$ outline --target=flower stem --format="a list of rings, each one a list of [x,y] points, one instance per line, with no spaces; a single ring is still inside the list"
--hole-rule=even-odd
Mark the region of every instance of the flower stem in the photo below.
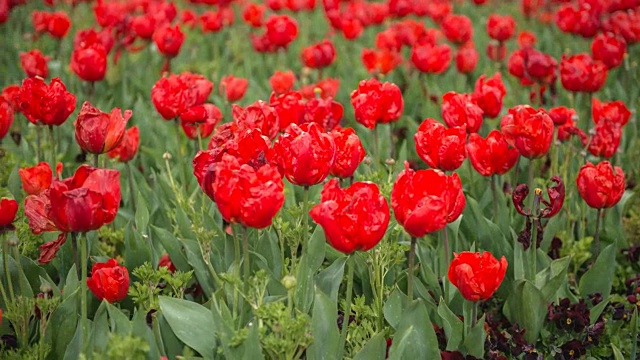
[[[472,307],[471,322],[471,326],[472,328],[476,326],[477,322],[478,305],[478,301],[472,302],[473,306]]]
[[[82,333],[81,344],[80,348],[82,349],[85,344],[85,337],[87,333],[88,328],[87,317],[87,274],[88,259],[87,240],[86,233],[82,232],[84,233],[80,233],[80,244],[81,276],[81,319]]]
[[[93,162],[93,167],[98,168],[99,168],[99,154],[95,153],[97,154],[92,154],[94,155]]]
[[[15,295],[12,280],[11,274],[9,270],[9,263],[8,258],[9,260],[8,251],[8,237],[3,235],[2,243],[3,249],[3,261],[5,273],[7,277],[7,283],[9,290],[10,298],[12,302],[15,301]]]
[[[531,237],[530,244],[531,258],[530,256],[531,264],[531,270],[530,279],[535,283],[537,272],[537,228],[536,224],[539,219],[532,218]]]
[[[374,158],[372,162],[376,164],[378,164],[380,160],[379,157],[379,139],[377,126],[376,125],[373,129],[373,142],[374,142],[373,146],[373,150]]]
[[[307,251],[307,249],[309,238],[309,228],[308,224],[309,220],[308,221],[309,216],[308,212],[309,212],[308,208],[309,186],[304,185],[303,196],[302,213],[303,219],[303,251]]]
[[[347,334],[349,325],[349,320],[351,312],[352,292],[353,288],[354,266],[354,254],[348,256],[347,260],[348,272],[347,277],[346,302],[342,325],[341,334],[340,347],[338,359],[342,359],[345,347]]]
[[[80,265],[78,256],[77,237],[77,233],[73,232],[71,232],[71,236],[72,254],[74,261],[74,262],[76,269],[76,275],[80,275]]]
[[[594,262],[596,261],[599,255],[600,247],[599,232],[600,234],[600,226],[603,209],[598,209],[597,211],[596,226],[594,237]]]
[[[131,162],[127,162],[126,165],[128,181],[129,189],[130,200],[130,204],[132,208],[133,213],[135,214],[136,210],[135,196],[134,189],[133,172],[131,168],[132,167]]]
[[[243,226],[243,235],[242,239],[243,251],[243,265],[244,277],[245,295],[248,295],[248,289],[250,274],[250,259],[248,239],[248,230],[246,226]]]
[[[12,246],[14,250],[15,254],[15,259],[18,270],[18,278],[19,286],[21,293],[22,296],[25,296],[26,292],[25,293],[24,285],[22,279],[23,279],[23,275],[25,275],[21,262],[20,257],[20,253],[17,245],[14,246]]]
[[[415,250],[417,239],[416,237],[411,237],[411,240],[409,256],[409,262],[408,266],[409,266],[408,272],[407,283],[408,283],[407,294],[409,301],[413,301],[413,280],[415,267],[414,262],[415,264]]]
[[[49,128],[49,139],[51,146],[51,168],[55,173],[56,165],[56,145],[53,126],[50,125],[48,128]]]
[[[447,227],[446,225],[443,229],[443,234],[444,256],[444,262],[445,266],[442,281],[443,281],[444,299],[448,304],[449,299],[448,288],[449,290],[447,275],[450,264],[450,247]]]
[[[41,141],[41,128],[40,126],[36,126],[36,160],[39,164],[41,160]]]
[[[493,202],[494,212],[493,216],[494,214],[493,220],[497,222],[499,215],[499,204],[497,184],[498,179],[498,175],[495,174],[491,176],[491,187]]]

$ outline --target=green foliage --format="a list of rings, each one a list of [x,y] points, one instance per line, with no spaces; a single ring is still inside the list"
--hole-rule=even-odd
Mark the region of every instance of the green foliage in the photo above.
[[[142,338],[129,335],[122,335],[113,333],[109,333],[109,340],[107,346],[107,350],[105,354],[97,353],[93,353],[91,359],[100,360],[146,360],[148,351],[149,352],[150,348],[149,344]],[[88,358],[83,354],[80,358],[84,360]]]
[[[193,271],[184,272],[178,271],[172,274],[166,267],[160,267],[154,270],[149,263],[145,262],[143,265],[133,270],[132,275],[139,279],[130,285],[129,294],[137,305],[139,306],[146,312],[153,309],[155,310],[159,309],[158,296],[168,296],[180,299],[184,297],[184,293],[187,288],[193,274]]]
[[[376,333],[377,315],[376,311],[371,306],[366,304],[367,301],[364,296],[357,296],[354,300],[351,306],[351,316],[353,317],[349,324],[347,335],[347,342],[345,352],[345,356],[348,358],[353,358],[366,344]],[[344,299],[341,302],[341,307],[343,310],[346,305]],[[344,324],[349,320],[345,318],[342,323]]]
[[[300,359],[306,348],[312,343],[313,339],[310,330],[310,317],[306,314],[299,312],[293,312],[283,302],[273,302],[265,304],[254,312],[261,325],[260,330],[260,339],[264,352],[272,359],[288,359],[286,360]]]

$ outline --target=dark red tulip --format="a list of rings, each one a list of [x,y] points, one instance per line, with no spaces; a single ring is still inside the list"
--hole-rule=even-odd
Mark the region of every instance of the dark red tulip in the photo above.
[[[107,52],[103,45],[98,42],[88,44],[84,43],[79,47],[74,48],[71,58],[70,66],[73,72],[84,81],[93,82],[104,80],[107,68]]]
[[[66,87],[59,78],[53,78],[48,86],[42,78],[28,78],[23,81],[19,94],[18,101],[21,110],[29,121],[37,125],[41,125],[58,126],[65,122],[75,109],[76,103],[76,97],[72,94],[66,91]]]
[[[108,157],[112,159],[117,159],[117,161],[125,163],[131,161],[135,156],[138,150],[140,140],[139,129],[136,125],[127,130],[121,143],[114,149],[107,153]]]
[[[514,35],[516,23],[512,16],[508,15],[503,16],[496,14],[491,14],[488,19],[487,24],[487,32],[492,39],[502,42],[509,40]]]
[[[613,167],[607,160],[594,166],[590,161],[585,165],[581,167],[576,181],[579,193],[589,207],[599,209],[614,207],[620,200],[625,190],[625,177],[624,173],[620,167]]]
[[[40,50],[35,49],[28,52],[20,52],[20,62],[21,66],[27,77],[33,77],[38,76],[42,78],[48,78],[48,62],[50,59],[50,57],[44,56]]]
[[[397,85],[388,82],[380,83],[377,79],[373,78],[368,80],[363,80],[359,83],[358,88],[351,93],[351,102],[354,108],[356,121],[368,128],[373,129],[379,123],[389,123],[397,120],[401,117],[404,107],[404,103],[401,91]]]
[[[245,226],[260,229],[270,226],[273,218],[284,204],[284,184],[280,174],[275,166],[267,164],[257,169],[247,164],[241,164],[236,157],[225,153],[215,168],[215,179],[212,186],[214,193],[214,199],[223,218],[229,223],[239,223]]]
[[[94,263],[90,277],[86,279],[87,286],[99,301],[105,300],[110,303],[118,302],[125,299],[128,293],[130,282],[129,276],[127,268],[118,264],[117,260],[113,258],[104,263]]]
[[[356,251],[367,251],[376,246],[383,237],[387,229],[390,218],[389,209],[386,199],[382,196],[376,184],[369,182],[356,182],[346,189],[341,189],[338,180],[334,178],[325,184],[321,197],[321,202],[313,207],[309,213],[312,219],[323,228],[328,243],[337,250],[348,255]]]
[[[502,108],[504,96],[506,95],[506,89],[501,77],[501,73],[497,72],[492,77],[488,78],[484,75],[480,76],[476,82],[473,97],[476,103],[483,111],[483,115],[489,118],[494,118],[499,115]]]
[[[305,47],[302,51],[301,58],[304,65],[310,68],[318,69],[326,67],[332,64],[336,58],[336,50],[332,41],[325,39],[318,43]]]
[[[232,107],[232,115],[235,122],[245,128],[257,129],[261,130],[262,134],[266,136],[270,139],[274,139],[279,131],[279,122],[278,115],[275,109],[265,102],[261,100],[259,100],[245,108],[234,104]]]
[[[8,133],[13,123],[14,119],[14,110],[11,105],[12,104],[4,99],[5,98],[0,98],[0,140],[2,140]]]
[[[6,229],[11,229],[17,213],[18,208],[18,204],[16,200],[10,199],[4,197],[0,199],[0,233]]]
[[[479,54],[472,42],[468,42],[468,43],[462,46],[457,50],[455,58],[456,67],[458,71],[463,74],[467,74],[473,72],[476,67],[478,62]]]
[[[169,58],[177,56],[185,39],[185,34],[181,31],[179,23],[173,26],[167,24],[155,30],[153,36],[153,40],[157,47],[160,53]]]
[[[559,126],[563,125],[570,121],[578,115],[575,109],[562,106],[558,107],[552,108],[547,111],[552,120],[555,126]]]
[[[587,92],[591,93],[596,92],[601,89],[605,82],[607,77],[607,68],[603,62],[595,61],[586,53],[568,56],[564,55],[560,64],[560,76],[563,87],[569,91],[578,92]]]
[[[296,78],[294,73],[290,70],[286,71],[277,71],[270,77],[269,81],[272,89],[276,95],[280,95],[284,94],[288,92],[293,88]]]
[[[158,270],[162,267],[166,267],[169,272],[174,274],[177,270],[175,266],[172,262],[168,254],[164,253],[166,254],[163,254],[159,261],[158,266]]]
[[[278,138],[274,144],[274,149],[276,156],[276,160],[281,171],[292,184],[303,186],[311,186],[322,182],[328,175],[336,157],[336,147],[332,137],[328,134],[322,132],[320,126],[313,122],[303,124],[299,126],[295,124],[291,124],[282,135]]]
[[[527,105],[520,105],[513,108],[509,109],[509,113],[502,118],[500,126],[506,141],[511,145],[518,149],[522,156],[532,159],[544,156],[548,151],[553,140],[554,126],[553,122],[549,116],[543,109],[537,110]]]
[[[466,146],[467,152],[472,165],[477,172],[483,176],[502,175],[509,171],[516,163],[520,155],[517,149],[510,147],[504,138],[501,132],[497,130],[492,130],[489,134],[486,139],[482,138],[479,134],[475,133],[470,134],[468,143]]]
[[[621,64],[627,51],[626,40],[611,33],[601,33],[594,38],[591,45],[591,51],[594,60],[603,62],[609,69],[617,67]]]
[[[271,15],[266,22],[266,37],[270,43],[277,48],[281,47],[285,48],[298,36],[298,26],[296,21],[292,18],[286,15]]]
[[[451,59],[451,49],[447,44],[435,45],[428,44],[417,44],[412,48],[411,57],[411,61],[418,70],[425,73],[429,73],[438,74],[446,71],[449,66]]]
[[[466,200],[462,190],[460,179],[456,173],[448,177],[441,170],[432,169],[415,171],[409,168],[409,164],[405,162],[405,169],[397,177],[391,195],[391,205],[397,222],[404,227],[405,231],[414,237],[421,237],[427,234],[440,230],[445,227],[447,223],[455,221],[461,214],[466,204]]]
[[[236,77],[229,75],[222,78],[219,86],[219,90],[222,96],[224,96],[228,102],[234,102],[239,100],[243,98],[248,87],[249,83],[248,79]]]
[[[553,176],[551,180],[555,185],[547,188],[547,191],[549,200],[545,199],[540,189],[536,189],[536,195],[535,195],[540,202],[541,207],[534,210],[538,212],[534,214],[531,209],[526,208],[525,201],[529,193],[529,188],[527,184],[521,184],[517,186],[512,195],[514,207],[518,213],[524,216],[534,216],[537,218],[550,218],[559,213],[563,205],[565,197],[565,185],[559,176]]]
[[[17,169],[22,183],[23,190],[29,195],[37,195],[48,189],[50,187],[54,174],[49,164],[45,162],[40,162],[40,163],[32,167]],[[60,177],[62,170],[62,164],[58,163],[56,170],[56,175]]]
[[[473,28],[471,20],[467,16],[463,15],[455,14],[451,14],[444,18],[444,19],[440,25],[444,34],[448,40],[454,43],[459,44],[463,44],[467,42],[472,38],[473,34]]]
[[[352,178],[358,166],[364,158],[366,153],[358,136],[352,128],[337,128],[330,132],[336,146],[336,155],[334,163],[330,171],[331,175],[342,178]]]
[[[483,118],[483,111],[475,102],[473,98],[470,94],[460,94],[453,92],[448,92],[442,96],[443,103],[442,104],[441,111],[444,122],[450,127],[458,127],[465,126],[467,131],[471,133],[477,132],[482,124]]]
[[[197,105],[190,108],[185,112],[180,115],[180,119],[181,127],[189,139],[207,138],[212,133],[216,125],[221,122],[223,116],[221,110],[213,104],[206,103],[202,105]]]
[[[465,149],[467,134],[465,126],[445,128],[445,126],[433,119],[429,118],[423,121],[414,137],[416,150],[421,159],[431,167],[437,169],[444,171],[453,171],[460,167],[467,155]]]
[[[474,253],[465,251],[458,254],[454,253],[454,258],[451,263],[448,270],[448,279],[453,285],[457,287],[463,297],[469,301],[475,302],[490,299],[500,286],[505,276],[508,265],[506,258],[503,255],[499,262],[490,252],[485,252],[481,254],[478,252]]]
[[[110,114],[101,111],[87,101],[83,105],[74,124],[75,128],[75,138],[77,142],[84,151],[94,154],[102,154],[110,151],[119,145],[123,138],[126,130],[126,125],[132,114],[132,110],[125,110],[124,117],[120,108],[114,108]]]

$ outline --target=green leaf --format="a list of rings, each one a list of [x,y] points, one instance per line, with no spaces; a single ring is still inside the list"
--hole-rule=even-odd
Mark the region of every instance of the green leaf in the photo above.
[[[128,335],[131,331],[131,325],[128,316],[124,314],[121,310],[111,304],[107,303],[107,309],[109,316],[111,328],[112,332],[122,335]]]
[[[304,254],[300,261],[297,277],[297,283],[295,297],[295,303],[297,308],[304,313],[308,313],[311,307],[314,295],[314,276],[324,260],[325,254],[325,241],[324,232],[320,226],[317,226],[308,244],[308,249],[304,249]]]
[[[313,342],[307,350],[307,356],[309,360],[320,359],[335,359],[339,349],[340,341],[340,335],[336,321],[337,311],[337,307],[336,302],[331,300],[325,293],[318,289],[316,289],[312,315],[312,320],[311,324],[312,328]]]
[[[147,360],[154,360],[159,359],[161,355],[158,346],[157,342],[151,329],[147,325],[146,320],[146,316],[143,312],[138,311],[137,310],[133,316],[131,335],[144,339],[150,346],[149,351],[147,354]]]
[[[625,360],[625,359],[621,351],[613,344],[611,344],[612,349],[614,357],[614,360]]]
[[[159,296],[159,302],[161,311],[176,337],[187,345],[195,350],[203,357],[207,359],[212,359],[216,345],[216,341],[215,336],[216,330],[211,312],[206,308],[194,302],[162,296]]]
[[[371,338],[358,353],[354,358],[354,360],[384,360],[386,352],[386,338],[384,333],[378,333]]]
[[[590,310],[590,324],[595,324],[595,323],[606,307],[609,303],[609,299],[605,300],[604,300],[595,306]]]
[[[464,340],[464,346],[468,354],[473,356],[477,358],[484,358],[484,347],[486,336],[484,328],[485,320],[485,316],[484,314],[474,327],[472,327],[467,335]]]
[[[242,346],[244,347],[244,359],[259,360],[263,360],[264,358],[262,350],[260,343],[259,331],[258,327],[255,323],[251,323],[248,327],[249,327],[249,333]]]
[[[125,264],[128,269],[134,269],[142,265],[146,262],[152,262],[151,252],[149,244],[145,242],[140,234],[137,230],[134,230],[132,224],[130,223],[126,226],[125,237]]]
[[[395,335],[395,340],[390,349],[389,360],[402,359],[440,359],[440,351],[438,347],[438,341],[427,311],[426,307],[423,301],[419,300],[414,300],[403,313]]]
[[[387,321],[391,327],[396,328],[400,322],[404,307],[404,303],[406,302],[406,297],[398,289],[394,289],[387,299],[383,307],[384,316]]]
[[[540,289],[547,300],[548,301],[555,301],[558,297],[556,294],[563,284],[567,279],[567,271],[570,264],[570,257],[567,256],[559,259],[553,260],[549,266],[536,275],[536,287]]]
[[[146,202],[144,200],[142,193],[138,192],[137,197],[137,202],[136,200],[137,207],[135,215],[135,221],[137,230],[141,232],[146,233],[147,226],[149,223],[149,212],[147,208]]]
[[[463,341],[464,335],[464,325],[462,321],[448,308],[443,298],[441,298],[437,311],[443,321],[443,325],[445,333],[447,340],[447,350],[455,350],[459,348]]]
[[[172,262],[176,268],[181,271],[187,271],[191,270],[191,265],[190,267],[187,259],[182,251],[181,243],[174,235],[165,229],[161,228],[151,225],[150,227],[153,235],[152,239],[159,241],[167,252]]]
[[[340,257],[334,261],[331,265],[317,274],[315,278],[315,282],[318,289],[330,298],[332,302],[337,303],[338,293],[344,274],[344,270],[347,259],[347,257]]]
[[[83,331],[81,322],[78,322],[77,326],[72,339],[65,351],[63,359],[66,360],[74,360],[79,359],[81,353],[88,354],[92,354],[93,344],[92,345],[93,336],[92,332],[93,328],[91,320],[87,320],[87,327],[86,331]],[[82,340],[83,334],[85,337],[85,339],[89,339],[89,343],[83,343]]]
[[[527,280],[515,281],[513,291],[505,303],[503,311],[505,315],[511,323],[516,323],[527,330],[525,334],[525,338],[530,344],[536,341],[541,330],[548,312],[546,299],[544,295],[537,287]]]
[[[75,291],[75,286],[67,282],[67,285],[65,286],[64,299],[59,307],[55,310],[51,316],[49,326],[45,338],[45,343],[52,345],[51,354],[55,355],[55,359],[62,359],[68,345],[71,341],[75,333],[79,317],[79,292]],[[75,268],[73,266],[67,279],[72,279],[75,274]],[[67,286],[74,287],[73,291],[66,293]],[[77,278],[74,280],[77,282]]]
[[[579,291],[582,296],[585,297],[590,294],[598,292],[601,293],[603,298],[607,298],[610,294],[616,266],[616,262],[615,258],[617,249],[616,244],[611,244],[602,251],[595,263],[581,278],[579,282]]]
[[[195,276],[203,290],[205,296],[210,297],[213,293],[215,288],[214,286],[214,282],[206,264],[205,264],[200,247],[197,241],[193,240],[183,240],[183,242],[188,261],[194,271]]]
[[[105,300],[103,300],[95,314],[93,320],[93,337],[94,351],[101,353],[105,351],[109,340],[109,333],[110,333],[108,317],[107,306],[108,302]]]

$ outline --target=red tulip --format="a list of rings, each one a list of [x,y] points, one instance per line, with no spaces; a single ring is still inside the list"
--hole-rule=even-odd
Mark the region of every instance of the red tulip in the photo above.
[[[433,119],[429,118],[423,121],[414,137],[416,150],[421,159],[431,167],[437,169],[444,171],[452,171],[460,167],[466,157],[466,152],[465,147],[467,135],[465,126],[447,128],[442,124]]]
[[[266,39],[268,39],[269,43],[278,48],[280,47],[287,48],[290,43],[297,37],[298,31],[298,26],[296,21],[292,18],[286,15],[271,15],[266,22]]]
[[[135,34],[142,39],[147,40],[151,40],[155,31],[156,27],[156,22],[153,14],[147,13],[142,15],[136,16],[131,17],[131,27]]]
[[[601,61],[595,61],[586,53],[569,56],[563,56],[560,66],[561,81],[564,88],[570,91],[577,92],[587,92],[591,93],[596,92],[601,89],[605,82],[607,77],[607,67]]]
[[[555,126],[559,126],[563,125],[570,121],[578,115],[575,109],[562,106],[558,107],[552,108],[547,111],[552,120]]]
[[[506,258],[502,256],[499,262],[489,251],[482,254],[478,252],[474,253],[465,251],[458,254],[454,253],[454,258],[451,263],[448,270],[448,279],[453,285],[457,287],[463,297],[469,301],[475,302],[489,299],[497,290],[500,286],[505,276],[508,265]]]
[[[295,123],[297,125],[301,124],[305,113],[305,104],[302,100],[302,96],[299,92],[291,91],[278,96],[277,97],[275,91],[270,98],[270,106],[276,111],[279,124],[279,130],[284,131],[291,123]]]
[[[83,164],[71,178],[60,180],[54,179],[50,188],[50,204],[49,215],[59,230],[66,232],[85,232],[98,229],[102,226],[110,223],[114,220],[119,208],[121,196],[120,189],[120,174],[117,170],[96,169]]]
[[[19,101],[20,85],[10,85],[5,87],[0,94],[0,104],[3,100],[8,102],[15,112],[21,112],[20,105]]]
[[[504,16],[501,16],[497,14],[491,14],[488,19],[487,26],[487,32],[491,38],[501,42],[507,41],[514,35],[516,23],[512,16],[508,15]]]
[[[366,153],[358,136],[352,128],[337,128],[330,132],[336,146],[336,154],[335,161],[330,171],[331,175],[342,178],[349,178],[353,176],[358,166],[364,158]]]
[[[391,205],[397,222],[404,227],[405,231],[414,237],[421,237],[428,233],[437,231],[445,227],[447,223],[455,221],[461,214],[466,204],[466,200],[462,191],[462,186],[457,173],[447,177],[441,170],[432,169],[415,171],[409,168],[409,164],[405,162],[405,169],[397,177],[391,195]]]
[[[464,74],[470,73],[474,71],[476,67],[478,62],[479,54],[472,42],[468,42],[468,43],[460,47],[456,53],[455,59],[457,71]]]
[[[323,131],[328,132],[334,129],[340,122],[343,116],[344,110],[342,105],[334,100],[330,97],[325,99],[321,98],[315,98],[308,101],[304,104],[305,110],[304,115],[301,123],[314,122],[321,126]]]
[[[232,107],[232,115],[235,123],[239,124],[244,128],[259,129],[262,133],[270,139],[274,139],[279,131],[278,115],[273,107],[261,100],[259,100],[245,108],[234,104]]]
[[[0,141],[6,136],[10,129],[13,123],[14,119],[14,111],[12,107],[10,102],[7,101],[0,97]]]
[[[21,179],[23,190],[29,195],[37,195],[48,189],[50,187],[54,174],[49,164],[45,162],[41,162],[34,167],[24,168],[20,168],[18,172]],[[56,170],[56,175],[60,177],[62,170],[62,164],[58,163]]]
[[[521,30],[518,35],[518,40],[517,38],[518,43],[521,48],[535,45],[535,44],[537,40],[536,36],[533,32],[525,30]]]
[[[221,95],[225,96],[228,102],[234,102],[240,100],[244,95],[247,89],[249,83],[247,79],[234,77],[233,75],[229,75],[222,78],[220,84],[220,88],[219,88]]]
[[[42,78],[29,78],[24,80],[20,89],[18,100],[20,108],[29,121],[37,125],[42,125],[57,126],[63,124],[75,109],[76,103],[76,97],[72,94],[66,91],[66,87],[59,78],[53,78],[48,86]]]
[[[554,126],[553,122],[547,113],[543,110],[537,110],[527,105],[520,105],[513,108],[509,109],[509,113],[502,118],[500,126],[506,141],[512,146],[518,149],[521,155],[530,159],[538,158],[544,156],[548,151],[553,140]]]
[[[620,167],[613,167],[607,160],[594,166],[590,161],[580,169],[576,181],[579,193],[589,207],[598,209],[609,208],[617,204],[620,200],[625,190],[625,177],[624,173]]]
[[[361,58],[362,63],[370,74],[380,74],[385,75],[397,67],[402,61],[401,55],[395,51],[384,49],[380,50],[368,49],[362,49]]]
[[[18,208],[18,204],[16,200],[5,198],[4,197],[0,199],[0,232],[6,229],[12,229],[12,224],[15,219],[17,212]]]
[[[564,124],[558,126],[557,131],[557,137],[558,141],[563,142],[568,141],[571,137],[575,135],[579,138],[581,142],[583,147],[587,145],[588,141],[587,134],[581,129],[577,127],[573,116],[567,120]],[[596,132],[597,135],[597,129]]]
[[[102,45],[107,54],[109,53],[115,44],[115,40],[112,33],[112,29],[106,28],[102,30],[97,32],[92,28],[87,29],[79,30],[76,34],[73,41],[73,49],[82,48],[86,48],[91,47],[94,43],[98,43]]]
[[[230,223],[239,223],[245,226],[260,229],[270,226],[273,218],[284,204],[284,184],[280,174],[275,166],[267,164],[257,169],[249,165],[241,165],[235,157],[225,153],[215,168],[215,178],[213,185],[214,199],[223,218]]]
[[[218,32],[224,27],[225,23],[224,13],[221,11],[206,11],[201,15],[200,20],[201,26],[203,33],[212,32]]]
[[[504,138],[501,132],[497,130],[492,130],[485,140],[479,134],[474,133],[469,136],[469,141],[466,147],[471,163],[475,170],[483,176],[502,175],[509,171],[516,163],[520,155],[517,149],[510,147]]]
[[[48,64],[47,64],[50,59],[48,56],[44,56],[40,50],[35,49],[28,52],[20,52],[20,60],[21,66],[27,77],[33,77],[38,76],[42,78],[48,78]]]
[[[441,24],[440,24],[443,32],[447,39],[452,42],[458,44],[463,44],[467,42],[472,38],[473,32],[473,28],[471,20],[465,15],[452,14],[445,17]]]
[[[497,72],[491,78],[486,78],[486,75],[482,75],[476,82],[473,97],[478,106],[483,110],[483,115],[490,118],[495,118],[500,112],[502,108],[504,96],[506,95],[506,89],[501,77],[501,73]]]
[[[191,107],[204,104],[213,89],[213,83],[209,81],[201,75],[193,74],[188,72],[184,72],[179,75],[171,74],[167,77],[163,77],[156,82],[153,87],[151,93],[151,99],[156,109],[165,120],[171,120],[177,118]]]
[[[82,43],[82,46],[74,48],[71,58],[70,66],[73,72],[85,81],[94,82],[103,80],[105,76],[107,68],[107,52],[103,45],[98,42],[88,44]]]
[[[270,77],[269,81],[272,89],[276,95],[281,95],[290,91],[293,87],[296,79],[294,73],[290,70],[286,71],[277,71]]]
[[[164,253],[166,254],[163,254],[159,261],[158,266],[158,270],[162,267],[166,267],[169,272],[174,274],[177,270],[175,266],[172,262],[168,254]]]
[[[60,39],[66,36],[71,25],[70,19],[66,13],[62,11],[52,12],[52,13],[37,11],[32,12],[32,20],[36,34],[38,34],[46,32],[56,39]]]
[[[595,124],[597,124],[603,121],[608,121],[623,126],[627,124],[630,118],[631,113],[624,103],[623,101],[602,102],[597,98],[592,98],[592,117]]]
[[[389,209],[386,199],[381,195],[377,185],[370,182],[356,182],[346,189],[341,189],[338,180],[334,178],[325,184],[321,197],[321,203],[314,206],[309,213],[312,219],[323,228],[328,243],[337,250],[349,255],[355,251],[367,251],[376,246],[383,237],[387,229],[390,218]]]
[[[603,62],[607,66],[608,70],[617,67],[621,64],[627,51],[626,43],[624,39],[611,33],[601,33],[594,38],[591,47],[592,54],[594,60]]]
[[[128,293],[130,282],[129,276],[127,268],[118,264],[117,260],[112,258],[104,263],[94,263],[90,277],[86,279],[87,286],[99,301],[105,300],[110,303],[118,302],[125,299]]]
[[[490,60],[497,62],[501,62],[505,59],[507,52],[507,47],[504,43],[493,40],[491,40],[487,45],[486,53]]]
[[[377,79],[373,78],[368,80],[363,80],[359,83],[358,88],[351,93],[351,102],[354,108],[356,120],[367,128],[372,129],[379,123],[388,123],[396,121],[401,117],[404,107],[404,103],[401,91],[395,84],[387,82],[381,84]]]
[[[262,27],[264,20],[264,16],[266,8],[263,4],[248,3],[244,8],[242,15],[244,22],[256,28]]]
[[[101,111],[87,101],[85,101],[74,124],[75,128],[75,137],[77,142],[84,151],[95,154],[102,154],[110,151],[119,145],[123,138],[126,130],[126,125],[132,114],[132,110],[125,110],[124,117],[120,108],[114,108],[110,114]]]
[[[185,35],[182,33],[179,23],[172,27],[171,25],[167,24],[155,30],[153,36],[153,40],[157,47],[160,53],[169,58],[177,56],[185,39]]]
[[[466,130],[470,133],[477,132],[482,124],[483,118],[483,110],[474,102],[473,97],[469,94],[460,94],[453,92],[448,92],[442,96],[443,101],[441,109],[443,120],[450,127],[455,127],[466,126]]]
[[[302,50],[301,57],[303,63],[306,67],[317,69],[326,67],[332,64],[336,58],[336,50],[334,44],[329,40],[326,39],[318,43],[306,47]]]
[[[124,138],[118,146],[112,150],[107,153],[108,157],[112,159],[116,159],[120,162],[126,163],[132,160],[135,156],[138,150],[140,138],[139,130],[137,126],[133,126],[125,132]]]
[[[328,175],[336,157],[336,147],[332,137],[328,134],[322,133],[319,125],[312,122],[298,126],[294,124],[289,125],[284,134],[279,137],[274,144],[274,149],[276,156],[276,160],[281,171],[292,184],[303,186],[311,186],[322,182]]]
[[[426,43],[428,44],[417,44],[413,46],[411,56],[411,61],[416,68],[421,72],[438,74],[446,71],[449,66],[451,59],[451,49],[447,44],[433,45]]]
[[[185,112],[180,115],[180,120],[181,126],[187,137],[191,139],[206,138],[212,133],[216,125],[221,121],[223,116],[221,110],[213,104],[206,103],[208,104],[197,105],[190,108]]]
[[[622,136],[622,127],[621,125],[611,121],[600,121],[595,126],[593,130],[594,134],[588,143],[588,150],[592,155],[605,158],[610,158],[617,152]]]

